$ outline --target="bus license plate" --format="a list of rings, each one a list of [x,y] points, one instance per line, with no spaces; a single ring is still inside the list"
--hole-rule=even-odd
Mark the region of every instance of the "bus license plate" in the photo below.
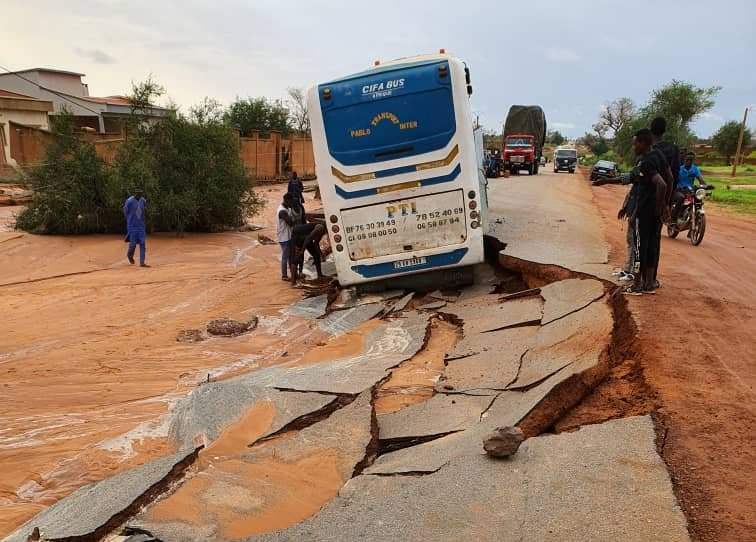
[[[426,257],[417,257],[408,259],[401,260],[394,262],[394,269],[402,269],[419,266],[419,265],[423,265],[427,263]]]
[[[343,231],[349,256],[352,261],[392,255],[400,256],[409,256],[420,251],[465,243],[467,239],[465,204],[462,190],[453,190],[446,192],[426,195],[348,209],[341,211]]]

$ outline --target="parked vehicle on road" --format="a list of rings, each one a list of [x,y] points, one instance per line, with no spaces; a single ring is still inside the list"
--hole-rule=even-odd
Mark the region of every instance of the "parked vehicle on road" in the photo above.
[[[514,174],[523,169],[527,170],[531,175],[538,173],[539,166],[546,133],[546,121],[544,113],[540,106],[512,105],[510,109],[503,129],[503,147],[502,151],[503,167]]]
[[[545,166],[547,162],[546,157],[542,155],[540,158],[539,163],[540,166]]]
[[[688,231],[688,238],[693,246],[698,246],[702,242],[706,228],[706,216],[703,207],[705,198],[714,187],[710,185],[702,185],[694,190],[685,190],[681,209],[676,211],[678,217],[677,220],[667,225],[667,233],[670,238],[676,238],[681,231]]]
[[[591,170],[590,178],[593,183],[600,179],[612,179],[617,177],[619,173],[619,168],[615,162],[604,160],[598,160]]]
[[[574,148],[559,148],[555,150],[553,162],[554,166],[554,172],[556,173],[560,171],[567,171],[570,173],[574,173],[576,169],[578,161],[577,150]]]
[[[482,136],[476,142],[469,96],[472,92],[469,68],[460,60],[442,51],[438,54],[411,57],[379,64],[368,70],[314,86],[307,90],[317,177],[340,285],[350,285],[424,272],[471,266],[484,260],[483,240],[487,216],[486,179],[483,172]]]

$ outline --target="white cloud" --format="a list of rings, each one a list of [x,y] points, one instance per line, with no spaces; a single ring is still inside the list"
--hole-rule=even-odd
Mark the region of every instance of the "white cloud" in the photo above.
[[[547,48],[544,52],[544,56],[550,61],[558,63],[574,63],[579,62],[583,59],[576,51],[566,48]]]
[[[701,114],[701,118],[708,120],[712,120],[720,122],[724,121],[723,117],[717,114],[709,112],[705,112]]]
[[[86,49],[76,48],[75,51],[78,55],[88,59],[97,64],[111,64],[115,63],[115,59],[103,51],[99,49]]]
[[[547,124],[551,128],[557,129],[560,130],[571,130],[576,128],[576,125],[572,123],[566,122],[551,122]]]

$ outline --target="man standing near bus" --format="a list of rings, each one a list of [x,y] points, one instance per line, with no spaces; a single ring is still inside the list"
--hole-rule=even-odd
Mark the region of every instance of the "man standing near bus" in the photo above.
[[[292,228],[294,224],[290,210],[294,204],[294,198],[289,192],[283,195],[282,203],[277,207],[277,238],[281,251],[281,270],[282,280],[288,281],[288,271],[290,252],[289,244],[291,239]]]

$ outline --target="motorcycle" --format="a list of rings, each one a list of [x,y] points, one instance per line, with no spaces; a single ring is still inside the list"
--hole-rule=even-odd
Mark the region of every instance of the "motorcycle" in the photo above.
[[[667,233],[670,238],[676,238],[681,231],[688,231],[688,238],[693,246],[698,246],[702,242],[706,228],[706,216],[703,207],[705,198],[714,187],[710,185],[701,185],[698,189],[685,191],[681,207],[677,212],[677,220],[669,223],[667,226]]]

